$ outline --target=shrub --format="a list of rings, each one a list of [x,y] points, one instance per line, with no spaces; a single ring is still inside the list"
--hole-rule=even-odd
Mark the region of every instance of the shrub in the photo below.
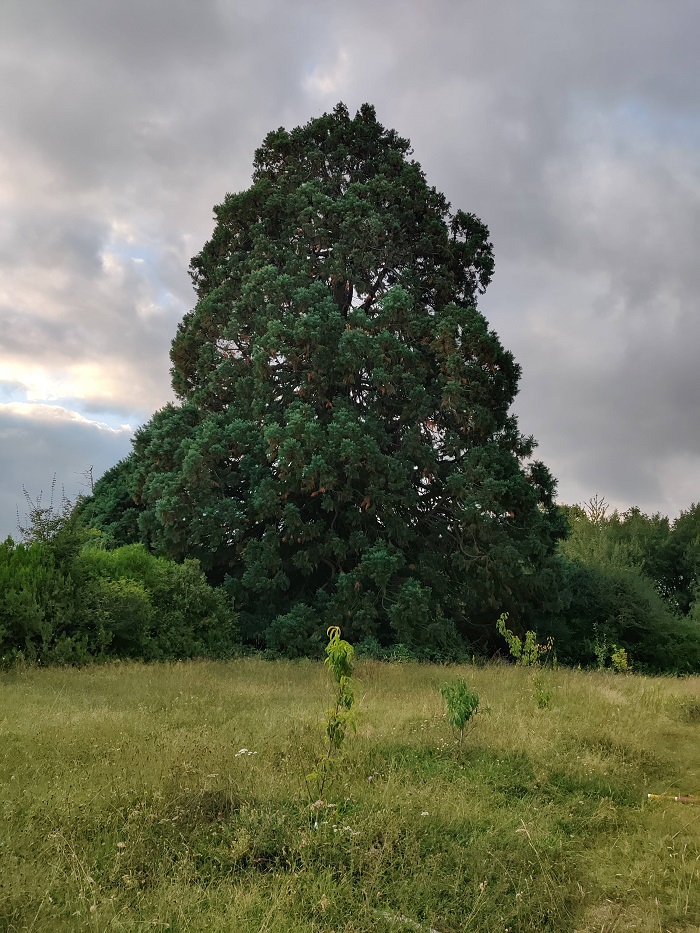
[[[148,646],[155,617],[154,606],[142,583],[136,580],[124,578],[110,579],[99,577],[85,587],[84,626],[92,632],[95,646],[101,641],[103,649],[111,655],[123,658],[143,658],[149,656]]]
[[[15,544],[9,537],[0,547],[0,644],[0,656],[7,665],[20,657],[43,664],[57,639],[66,635],[75,609],[76,599],[72,580],[56,564],[53,553],[47,544],[37,541],[27,544]]]
[[[60,528],[49,538],[16,545],[9,537],[0,547],[0,657],[6,665],[20,658],[37,663],[81,663],[110,656],[151,660],[185,658],[197,656],[230,657],[237,652],[238,636],[234,611],[224,591],[210,587],[195,560],[180,564],[151,555],[142,545],[131,545],[108,552],[83,541],[82,550],[74,551],[77,536]]]
[[[198,656],[227,657],[236,652],[238,636],[233,609],[224,590],[211,588],[195,560],[189,560],[181,564],[152,555],[139,543],[109,551],[94,549],[84,550],[77,559],[76,574],[81,580],[87,597],[85,624],[106,626],[112,636],[110,653],[123,657],[140,657],[148,659],[172,659]]]
[[[458,678],[444,685],[440,691],[447,707],[447,717],[451,726],[459,731],[461,744],[465,729],[480,709],[480,700],[478,695],[472,691],[467,682],[462,678]]]
[[[564,662],[601,665],[600,652],[605,652],[604,664],[609,656],[609,645],[615,644],[633,658],[637,670],[653,673],[694,673],[700,671],[700,626],[674,613],[656,589],[653,582],[632,569],[592,566],[571,562],[568,570],[570,579],[572,596],[566,619],[569,632],[562,655]]]
[[[320,621],[318,612],[311,607],[301,604],[297,604],[288,612],[277,617],[271,625],[266,634],[266,641],[269,648],[288,658],[299,658],[314,653],[313,649],[317,644]]]

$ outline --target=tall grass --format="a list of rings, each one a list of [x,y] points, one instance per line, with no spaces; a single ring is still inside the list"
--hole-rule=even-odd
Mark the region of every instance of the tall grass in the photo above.
[[[582,933],[693,931],[700,929],[700,807],[646,799],[646,793],[700,793],[700,678],[680,680],[560,670],[551,674],[552,701],[548,709],[537,708],[528,671],[503,665],[451,669],[409,664],[358,663],[358,735],[349,739],[316,831],[310,821],[304,779],[319,749],[331,684],[321,664],[243,660],[228,663],[126,664],[75,670],[34,670],[2,675],[0,749],[0,928],[6,930],[339,931],[576,931]],[[478,721],[461,746],[446,721],[439,688],[456,674],[465,677],[492,711]]]

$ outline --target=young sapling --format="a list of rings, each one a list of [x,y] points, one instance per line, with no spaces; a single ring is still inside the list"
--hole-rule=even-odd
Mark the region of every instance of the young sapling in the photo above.
[[[478,695],[472,691],[467,682],[462,678],[458,678],[442,686],[440,691],[445,702],[447,710],[447,718],[451,726],[459,731],[461,745],[465,729],[480,709],[480,700]]]
[[[333,704],[327,709],[325,726],[326,744],[323,753],[318,757],[314,771],[306,776],[306,786],[310,798],[316,801],[311,805],[317,811],[323,803],[323,796],[327,781],[333,770],[335,760],[343,745],[349,729],[355,729],[353,706],[355,698],[352,676],[354,668],[354,647],[341,638],[341,629],[337,626],[332,626],[326,631],[329,639],[326,649],[326,658],[324,663],[330,671],[336,686]]]

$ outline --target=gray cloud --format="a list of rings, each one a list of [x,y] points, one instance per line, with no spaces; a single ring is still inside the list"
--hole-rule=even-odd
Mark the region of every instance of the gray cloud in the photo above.
[[[600,492],[614,504],[675,513],[699,497],[700,456],[697,300],[700,270],[694,255],[700,232],[700,119],[695,60],[700,11],[694,0],[535,3],[440,0],[433,4],[359,1],[350,6],[260,0],[254,4],[166,0],[57,4],[10,0],[0,10],[0,380],[7,384],[3,397],[56,404],[112,426],[142,421],[169,398],[168,349],[178,320],[193,302],[187,264],[212,231],[211,206],[249,183],[253,153],[268,130],[304,122],[344,99],[352,109],[369,99],[385,124],[410,137],[428,178],[458,207],[474,211],[489,224],[496,249],[496,277],[480,307],[523,367],[522,390],[516,405],[523,431],[540,439],[540,455],[559,477],[561,497],[572,502]],[[52,420],[50,429],[15,410],[12,452],[4,454],[8,490],[34,458],[41,434],[65,452],[64,435],[99,438],[104,452],[116,450],[103,429]]]
[[[88,491],[85,473],[91,467],[95,480],[130,451],[130,428],[113,429],[103,424],[83,418],[64,408],[45,405],[29,406],[25,403],[0,403],[0,474],[3,478],[3,487],[0,493],[0,541],[8,535],[17,538],[17,514],[22,524],[26,523],[26,504],[23,493],[24,488],[34,501],[43,493],[43,504],[48,506],[53,478],[56,477],[58,491],[54,497],[54,505],[60,507],[61,490],[72,502],[81,493]]]

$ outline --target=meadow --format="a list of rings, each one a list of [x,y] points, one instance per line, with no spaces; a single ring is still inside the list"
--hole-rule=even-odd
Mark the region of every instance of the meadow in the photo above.
[[[30,669],[0,674],[0,821],[0,929],[10,931],[319,931],[425,931],[655,933],[700,931],[700,806],[645,798],[648,794],[700,794],[700,681],[558,669],[536,684],[528,670],[504,664],[455,667],[363,661],[357,664],[358,729],[345,743],[322,807],[312,811],[304,780],[323,742],[323,715],[332,695],[328,674],[321,663],[244,660],[161,664],[120,663],[76,669]],[[447,722],[439,687],[458,674],[466,677],[490,711],[478,714],[461,742]]]

